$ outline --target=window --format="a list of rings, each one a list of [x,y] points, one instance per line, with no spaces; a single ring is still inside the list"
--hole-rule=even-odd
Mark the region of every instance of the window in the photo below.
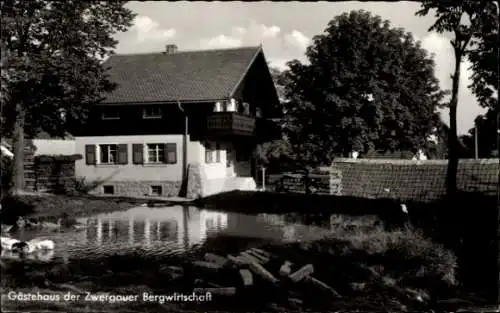
[[[213,156],[213,150],[210,143],[207,143],[205,146],[205,163],[209,164],[214,163]]]
[[[102,112],[101,118],[104,120],[115,120],[120,119],[119,112],[117,111],[119,110],[106,108]]]
[[[150,194],[153,196],[161,196],[162,194],[162,186],[160,185],[154,185],[150,187],[152,188],[151,189]]]
[[[114,186],[112,185],[104,185],[103,188],[103,193],[106,195],[113,195],[114,193]]]
[[[250,107],[249,103],[244,102],[243,105],[243,112],[244,110],[243,114],[246,115],[250,115]]]
[[[217,143],[216,146],[216,163],[220,163],[221,161],[221,148],[219,143]]]
[[[169,143],[165,144],[157,143],[152,144],[147,144],[146,147],[147,152],[146,153],[146,163],[152,163],[177,164],[177,143]],[[134,160],[134,164],[141,164],[141,158],[139,154],[143,152],[138,148],[142,145],[135,145]]]
[[[165,161],[165,153],[164,144],[147,144],[148,163],[164,163]]]
[[[261,118],[262,116],[262,112],[261,108],[256,108],[256,116],[257,118]]]
[[[107,144],[105,145],[99,145],[100,155],[100,163],[103,164],[117,164],[118,149],[118,145],[114,144]]]
[[[162,113],[160,108],[158,107],[148,107],[143,109],[143,119],[158,119],[162,118]]]

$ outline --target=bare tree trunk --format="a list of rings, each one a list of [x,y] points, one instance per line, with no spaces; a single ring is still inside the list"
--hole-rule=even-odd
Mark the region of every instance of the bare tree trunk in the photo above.
[[[24,134],[25,114],[24,109],[22,103],[16,103],[16,119],[14,124],[13,139],[12,143],[14,156],[13,161],[13,186],[11,192],[13,195],[17,195],[21,193],[24,189],[24,182],[25,184],[24,175],[24,155],[25,141]]]
[[[457,48],[455,48],[455,70],[452,79],[452,94],[449,107],[450,125],[450,129],[448,135],[449,149],[447,175],[446,180],[447,196],[453,197],[457,191],[457,174],[459,157],[458,153],[459,147],[457,131],[457,112],[458,98],[460,75],[460,66],[462,58],[462,52]]]

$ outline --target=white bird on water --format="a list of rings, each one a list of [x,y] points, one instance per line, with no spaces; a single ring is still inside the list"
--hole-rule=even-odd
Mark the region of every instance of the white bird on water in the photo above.
[[[16,244],[20,243],[20,241],[16,239],[7,237],[0,237],[1,245],[2,250],[13,250]]]
[[[29,254],[33,253],[37,251],[41,251],[54,250],[55,246],[54,242],[52,240],[44,239],[40,239],[36,238],[26,242],[22,242],[15,239],[2,237],[2,248],[4,248],[4,241],[6,245],[5,250],[10,250],[15,252],[19,252]],[[11,239],[9,240],[3,240],[6,239]]]
[[[36,238],[27,242],[28,245],[32,245],[36,250],[54,250],[55,246],[54,242],[52,240],[44,239],[40,239]]]
[[[400,205],[402,212],[405,212],[403,213],[408,214],[408,210],[405,204],[401,203],[403,204],[400,204]]]

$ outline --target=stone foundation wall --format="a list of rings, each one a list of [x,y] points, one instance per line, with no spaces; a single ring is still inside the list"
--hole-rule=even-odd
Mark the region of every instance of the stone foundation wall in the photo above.
[[[197,163],[190,163],[188,167],[187,195],[187,198],[196,199],[204,196],[203,188],[203,184],[206,183],[206,178],[201,164]]]
[[[162,186],[162,194],[158,196],[169,197],[178,196],[180,192],[181,186],[181,181],[108,181],[97,184],[99,185],[95,187],[88,193],[96,195],[104,195],[104,186],[114,186],[114,195],[118,196],[141,197],[151,195],[151,186]]]

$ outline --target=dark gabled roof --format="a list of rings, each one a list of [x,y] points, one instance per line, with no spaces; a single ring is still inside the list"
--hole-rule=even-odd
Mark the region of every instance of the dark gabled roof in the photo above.
[[[102,104],[115,104],[161,102],[191,101],[195,102],[220,100],[232,97],[234,92],[243,79],[253,62],[262,50],[261,46],[229,49],[190,51],[179,51],[172,54],[157,53],[120,55],[113,55],[104,63],[104,67],[109,67],[110,80],[118,85],[112,93],[108,94]]]

